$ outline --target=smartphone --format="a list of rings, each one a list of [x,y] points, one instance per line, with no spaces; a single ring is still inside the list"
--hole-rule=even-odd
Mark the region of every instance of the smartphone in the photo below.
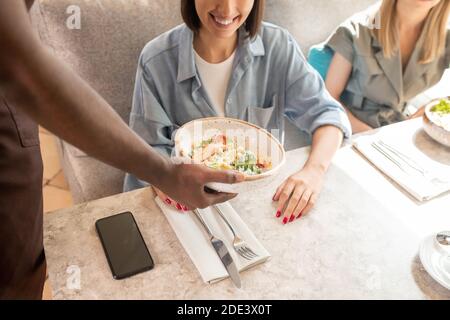
[[[107,258],[108,263],[112,272],[114,279],[122,279],[154,268],[154,262],[147,247],[136,222],[131,212],[124,212],[119,214],[96,220],[95,226]]]

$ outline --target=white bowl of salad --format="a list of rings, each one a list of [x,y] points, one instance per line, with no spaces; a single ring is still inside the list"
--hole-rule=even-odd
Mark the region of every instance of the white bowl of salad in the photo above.
[[[425,132],[432,138],[438,142],[450,148],[450,97],[446,98],[433,100],[433,101],[426,105],[424,114],[423,118],[424,128]]]
[[[285,162],[285,152],[283,147],[277,139],[269,132],[255,125],[242,120],[222,117],[212,117],[194,120],[187,123],[177,130],[175,137],[175,145],[174,152],[176,157],[188,157],[195,163],[203,164],[211,168],[219,170],[234,170],[242,173],[245,177],[244,182],[234,184],[212,183],[207,186],[217,191],[235,193],[241,193],[253,190],[269,183]]]

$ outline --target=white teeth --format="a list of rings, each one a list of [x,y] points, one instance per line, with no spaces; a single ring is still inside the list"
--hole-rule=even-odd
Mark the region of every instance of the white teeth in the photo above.
[[[229,20],[223,20],[216,17],[214,17],[215,21],[220,24],[225,25],[229,25],[234,22],[232,21],[235,19]]]

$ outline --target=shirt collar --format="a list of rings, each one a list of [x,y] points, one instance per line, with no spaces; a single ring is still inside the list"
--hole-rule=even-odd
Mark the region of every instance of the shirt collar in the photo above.
[[[178,68],[177,81],[181,82],[194,77],[197,75],[193,45],[193,39],[194,35],[192,31],[185,25],[180,34],[178,58]],[[265,55],[265,50],[263,42],[259,34],[258,34],[252,39],[248,38],[245,28],[242,26],[239,30],[238,50],[245,56],[251,56],[253,57]]]
[[[265,50],[263,42],[260,35],[258,34],[253,38],[248,37],[248,32],[246,31],[244,26],[242,26],[239,30],[239,42],[238,47],[246,49],[247,53],[250,54],[255,57],[258,56],[264,56],[265,54]]]
[[[180,34],[179,44],[178,61],[178,70],[177,81],[181,82],[196,76],[196,71],[193,48],[193,32],[185,25]]]

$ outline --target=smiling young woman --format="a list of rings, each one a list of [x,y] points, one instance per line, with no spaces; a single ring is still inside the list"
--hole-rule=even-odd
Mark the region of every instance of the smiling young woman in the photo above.
[[[187,26],[195,33],[194,40],[194,48],[197,53],[207,61],[211,63],[219,63],[230,57],[237,45],[238,35],[237,30],[243,25],[250,38],[255,37],[261,25],[263,16],[265,0],[241,0],[238,6],[234,6],[232,1],[225,1],[219,9],[213,1],[203,0],[190,1],[192,0],[181,0],[181,10],[182,16]]]
[[[245,12],[249,12],[246,18],[240,15],[231,16],[233,24],[242,24],[242,21],[245,21],[245,29],[252,38],[256,35],[260,28],[263,19],[265,0],[256,0],[252,1],[243,1],[246,3],[243,7]],[[200,17],[198,16],[196,7],[207,5],[211,2],[207,1],[199,1],[195,2],[190,0],[181,0],[181,13],[184,21],[188,27],[196,32],[203,26],[207,26],[206,22],[210,18]],[[223,25],[227,27],[232,27],[230,20],[227,21],[228,16],[224,18],[219,14],[205,10],[198,10],[209,14],[208,15],[212,18],[217,18],[218,27],[220,31]],[[231,34],[234,32],[229,31]]]
[[[130,125],[145,141],[169,156],[174,145],[173,138],[177,129],[184,124],[192,120],[205,117],[222,116],[240,119],[251,122],[268,130],[279,129],[285,116],[300,130],[308,134],[312,142],[311,153],[306,164],[279,186],[272,199],[278,202],[276,216],[285,224],[306,214],[314,204],[320,192],[325,173],[334,154],[341,144],[343,136],[351,135],[349,122],[342,107],[329,95],[321,78],[307,63],[298,45],[289,32],[275,25],[262,22],[265,0],[181,0],[181,12],[185,23],[165,33],[148,43],[143,50],[138,66]],[[126,175],[124,191],[132,190],[147,185],[131,175]],[[159,197],[180,210],[187,209],[184,205],[175,202],[157,189],[155,189]]]

